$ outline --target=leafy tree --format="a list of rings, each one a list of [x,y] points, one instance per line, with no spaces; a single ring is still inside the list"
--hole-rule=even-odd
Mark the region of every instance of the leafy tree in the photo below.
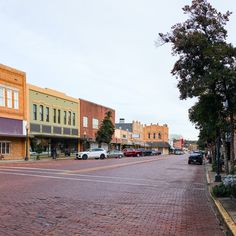
[[[113,133],[114,135],[115,128],[113,122],[111,120],[111,111],[108,111],[105,116],[105,117],[102,122],[100,129],[97,131],[96,136],[96,141],[100,147],[102,143],[105,143],[109,145],[112,139]]]
[[[200,130],[201,135],[206,135],[206,130],[213,134],[213,129],[215,129],[215,134],[219,135],[221,128],[222,114],[227,113],[231,123],[231,168],[233,168],[234,154],[234,122],[236,85],[236,51],[234,47],[226,42],[227,34],[225,27],[231,13],[228,11],[224,14],[220,13],[205,0],[193,0],[192,5],[188,5],[183,8],[184,13],[189,15],[189,19],[182,23],[177,24],[172,27],[170,32],[166,34],[160,33],[159,35],[162,43],[172,43],[172,54],[179,57],[172,70],[172,74],[176,76],[178,80],[178,86],[180,93],[180,99],[185,99],[195,97],[199,98],[199,102],[190,112],[190,118],[197,126]],[[215,107],[215,111],[207,109],[206,103],[212,104],[205,98],[209,99],[213,99],[215,106],[217,102],[221,105]],[[213,122],[205,120],[204,117],[210,116]],[[226,109],[221,104],[227,101],[228,105]],[[200,97],[208,95],[211,97],[205,97],[203,102]]]

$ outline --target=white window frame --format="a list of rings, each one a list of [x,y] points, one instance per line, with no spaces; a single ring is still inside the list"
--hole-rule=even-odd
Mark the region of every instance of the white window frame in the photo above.
[[[0,141],[0,155],[10,155],[11,151],[10,142],[8,141]],[[3,149],[3,147],[4,148],[4,152]],[[4,147],[3,146],[4,143]],[[7,151],[8,149],[8,153]]]
[[[13,91],[14,99],[14,109],[19,109],[19,92],[16,90]]]
[[[98,122],[99,124],[98,120],[99,119],[93,118],[92,121],[92,125],[93,129],[98,129],[98,125],[99,127]]]
[[[0,106],[5,107],[5,88],[4,87],[0,87]]]
[[[88,117],[84,116],[83,119],[83,127],[88,127]]]
[[[13,106],[12,101],[12,89],[7,88],[7,106],[8,108],[12,108],[12,104]]]

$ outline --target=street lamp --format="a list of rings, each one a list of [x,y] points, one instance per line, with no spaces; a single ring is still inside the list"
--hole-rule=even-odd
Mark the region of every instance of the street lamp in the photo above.
[[[29,134],[28,136],[29,127],[27,123],[25,127],[26,131],[26,152],[25,161],[28,161],[29,160],[28,151],[28,142]]]
[[[86,149],[86,132],[85,130],[83,135],[84,137],[84,142],[83,151],[87,150]]]

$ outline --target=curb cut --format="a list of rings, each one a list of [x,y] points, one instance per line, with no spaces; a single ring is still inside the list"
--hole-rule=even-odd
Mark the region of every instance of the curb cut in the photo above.
[[[212,187],[210,185],[210,179],[208,171],[207,171],[206,175],[208,187],[208,190],[210,194],[211,198],[213,201],[218,211],[222,217],[223,220],[231,233],[231,234],[236,236],[236,225],[229,214],[228,213],[224,208],[220,201],[214,197],[214,195],[212,193]]]

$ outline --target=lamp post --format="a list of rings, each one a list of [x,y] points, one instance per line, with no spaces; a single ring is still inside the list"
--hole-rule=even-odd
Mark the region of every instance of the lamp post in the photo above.
[[[86,132],[85,130],[83,136],[84,134],[84,142],[83,151],[87,150],[86,149]]]
[[[29,129],[28,124],[25,126],[26,132],[26,152],[25,161],[28,161],[29,160],[28,153],[28,140],[29,136],[28,133]]]

